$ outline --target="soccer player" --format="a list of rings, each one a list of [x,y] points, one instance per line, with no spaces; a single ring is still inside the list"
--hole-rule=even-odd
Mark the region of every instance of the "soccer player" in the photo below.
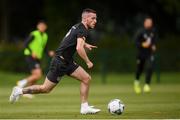
[[[37,23],[37,30],[32,31],[28,37],[25,42],[25,46],[24,53],[26,60],[27,63],[31,72],[31,75],[26,78],[23,79],[19,81],[17,81],[17,86],[18,86],[22,88],[26,86],[28,86],[33,85],[36,81],[40,79],[42,75],[42,71],[40,66],[40,62],[45,51],[49,56],[53,57],[54,53],[53,51],[48,51],[47,48],[47,44],[48,36],[46,32],[47,26],[47,25],[44,20],[43,22],[42,20]],[[34,96],[30,94],[27,94],[23,96],[25,96],[29,98],[31,98]]]
[[[88,57],[85,50],[86,49],[92,50],[94,48],[98,48],[95,46],[91,45],[87,43],[88,30],[94,28],[96,24],[97,20],[96,11],[95,11],[91,9],[84,9],[82,13],[82,21],[79,23],[73,26],[65,36],[62,41],[58,49],[56,50],[55,57],[52,59],[50,67],[45,80],[43,84],[41,85],[35,85],[24,88],[16,87],[14,87],[10,97],[10,102],[14,103],[22,94],[31,94],[48,93],[57,85],[60,80],[60,78],[66,74],[80,81],[80,92],[81,106],[80,113],[83,114],[94,114],[100,111],[100,109],[97,109],[88,105],[88,96],[90,84],[91,76],[79,65],[75,62],[74,63],[73,56],[76,51],[80,57],[84,60],[86,64],[89,69],[93,67],[93,64]]]
[[[145,64],[147,68],[145,80],[145,84],[143,90],[145,92],[149,92],[151,91],[150,86],[151,79],[153,71],[154,61],[154,53],[156,50],[156,46],[155,44],[157,37],[155,30],[155,28],[153,26],[153,21],[151,17],[146,17],[144,20],[144,28],[139,31],[136,36],[136,40],[137,54],[137,67],[135,79],[134,84],[134,89],[137,94],[141,93],[140,81],[139,80],[145,66]]]

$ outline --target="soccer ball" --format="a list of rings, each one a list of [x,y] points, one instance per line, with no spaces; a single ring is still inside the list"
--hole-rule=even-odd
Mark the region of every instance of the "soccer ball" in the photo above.
[[[111,114],[115,114],[119,115],[123,113],[125,105],[123,104],[121,100],[117,99],[115,99],[111,100],[108,104],[108,110]]]

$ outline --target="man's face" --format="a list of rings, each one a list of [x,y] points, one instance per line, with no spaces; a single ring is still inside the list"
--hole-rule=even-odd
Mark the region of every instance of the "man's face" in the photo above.
[[[153,27],[153,24],[152,19],[148,18],[149,19],[145,19],[144,23],[144,27],[145,29],[149,29]]]
[[[37,25],[37,29],[41,32],[45,32],[47,28],[47,25],[44,23],[40,23]]]
[[[97,17],[95,13],[88,13],[86,20],[86,21],[88,28],[92,28],[93,29],[96,25],[97,21]]]

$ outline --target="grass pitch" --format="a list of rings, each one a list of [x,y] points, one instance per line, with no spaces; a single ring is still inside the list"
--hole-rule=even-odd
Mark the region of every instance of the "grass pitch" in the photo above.
[[[101,84],[100,77],[99,75],[92,75],[93,78],[90,90],[89,101],[90,104],[95,106],[103,110],[99,113],[94,115],[80,115],[79,112],[80,108],[79,87],[79,82],[67,77],[64,78],[50,94],[46,94],[36,95],[34,99],[21,98],[18,102],[14,104],[10,104],[8,101],[12,88],[16,81],[16,80],[20,79],[26,75],[22,74],[17,74],[0,72],[0,118],[3,119],[11,118],[20,119],[127,119],[151,119],[149,118],[158,119],[171,119],[180,118],[180,76],[178,73],[164,74],[161,75],[161,83],[157,84],[155,81],[155,77],[152,85],[152,93],[136,95],[133,90],[132,82],[133,82],[133,74],[111,74],[107,76],[107,84]],[[107,111],[107,105],[110,100],[115,98],[119,98],[124,102],[125,106],[125,112],[121,115],[112,115]]]

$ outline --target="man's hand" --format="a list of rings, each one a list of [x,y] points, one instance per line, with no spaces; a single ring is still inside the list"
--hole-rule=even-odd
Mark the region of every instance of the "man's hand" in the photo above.
[[[31,54],[33,55],[31,55],[33,59],[36,59],[37,57],[38,56],[34,53]]]
[[[142,43],[142,47],[145,48],[146,48],[150,47],[151,43],[151,39],[149,38],[148,37],[146,41]]]
[[[147,48],[151,45],[149,43],[145,42],[143,42],[142,45],[143,48]]]
[[[85,49],[86,48],[91,51],[93,48],[97,48],[97,46],[92,45],[85,43],[84,47],[85,45]]]
[[[86,63],[89,69],[93,67],[93,63],[90,61]]]
[[[51,50],[51,51],[48,52],[48,54],[51,58],[52,57],[55,55],[55,52]]]

